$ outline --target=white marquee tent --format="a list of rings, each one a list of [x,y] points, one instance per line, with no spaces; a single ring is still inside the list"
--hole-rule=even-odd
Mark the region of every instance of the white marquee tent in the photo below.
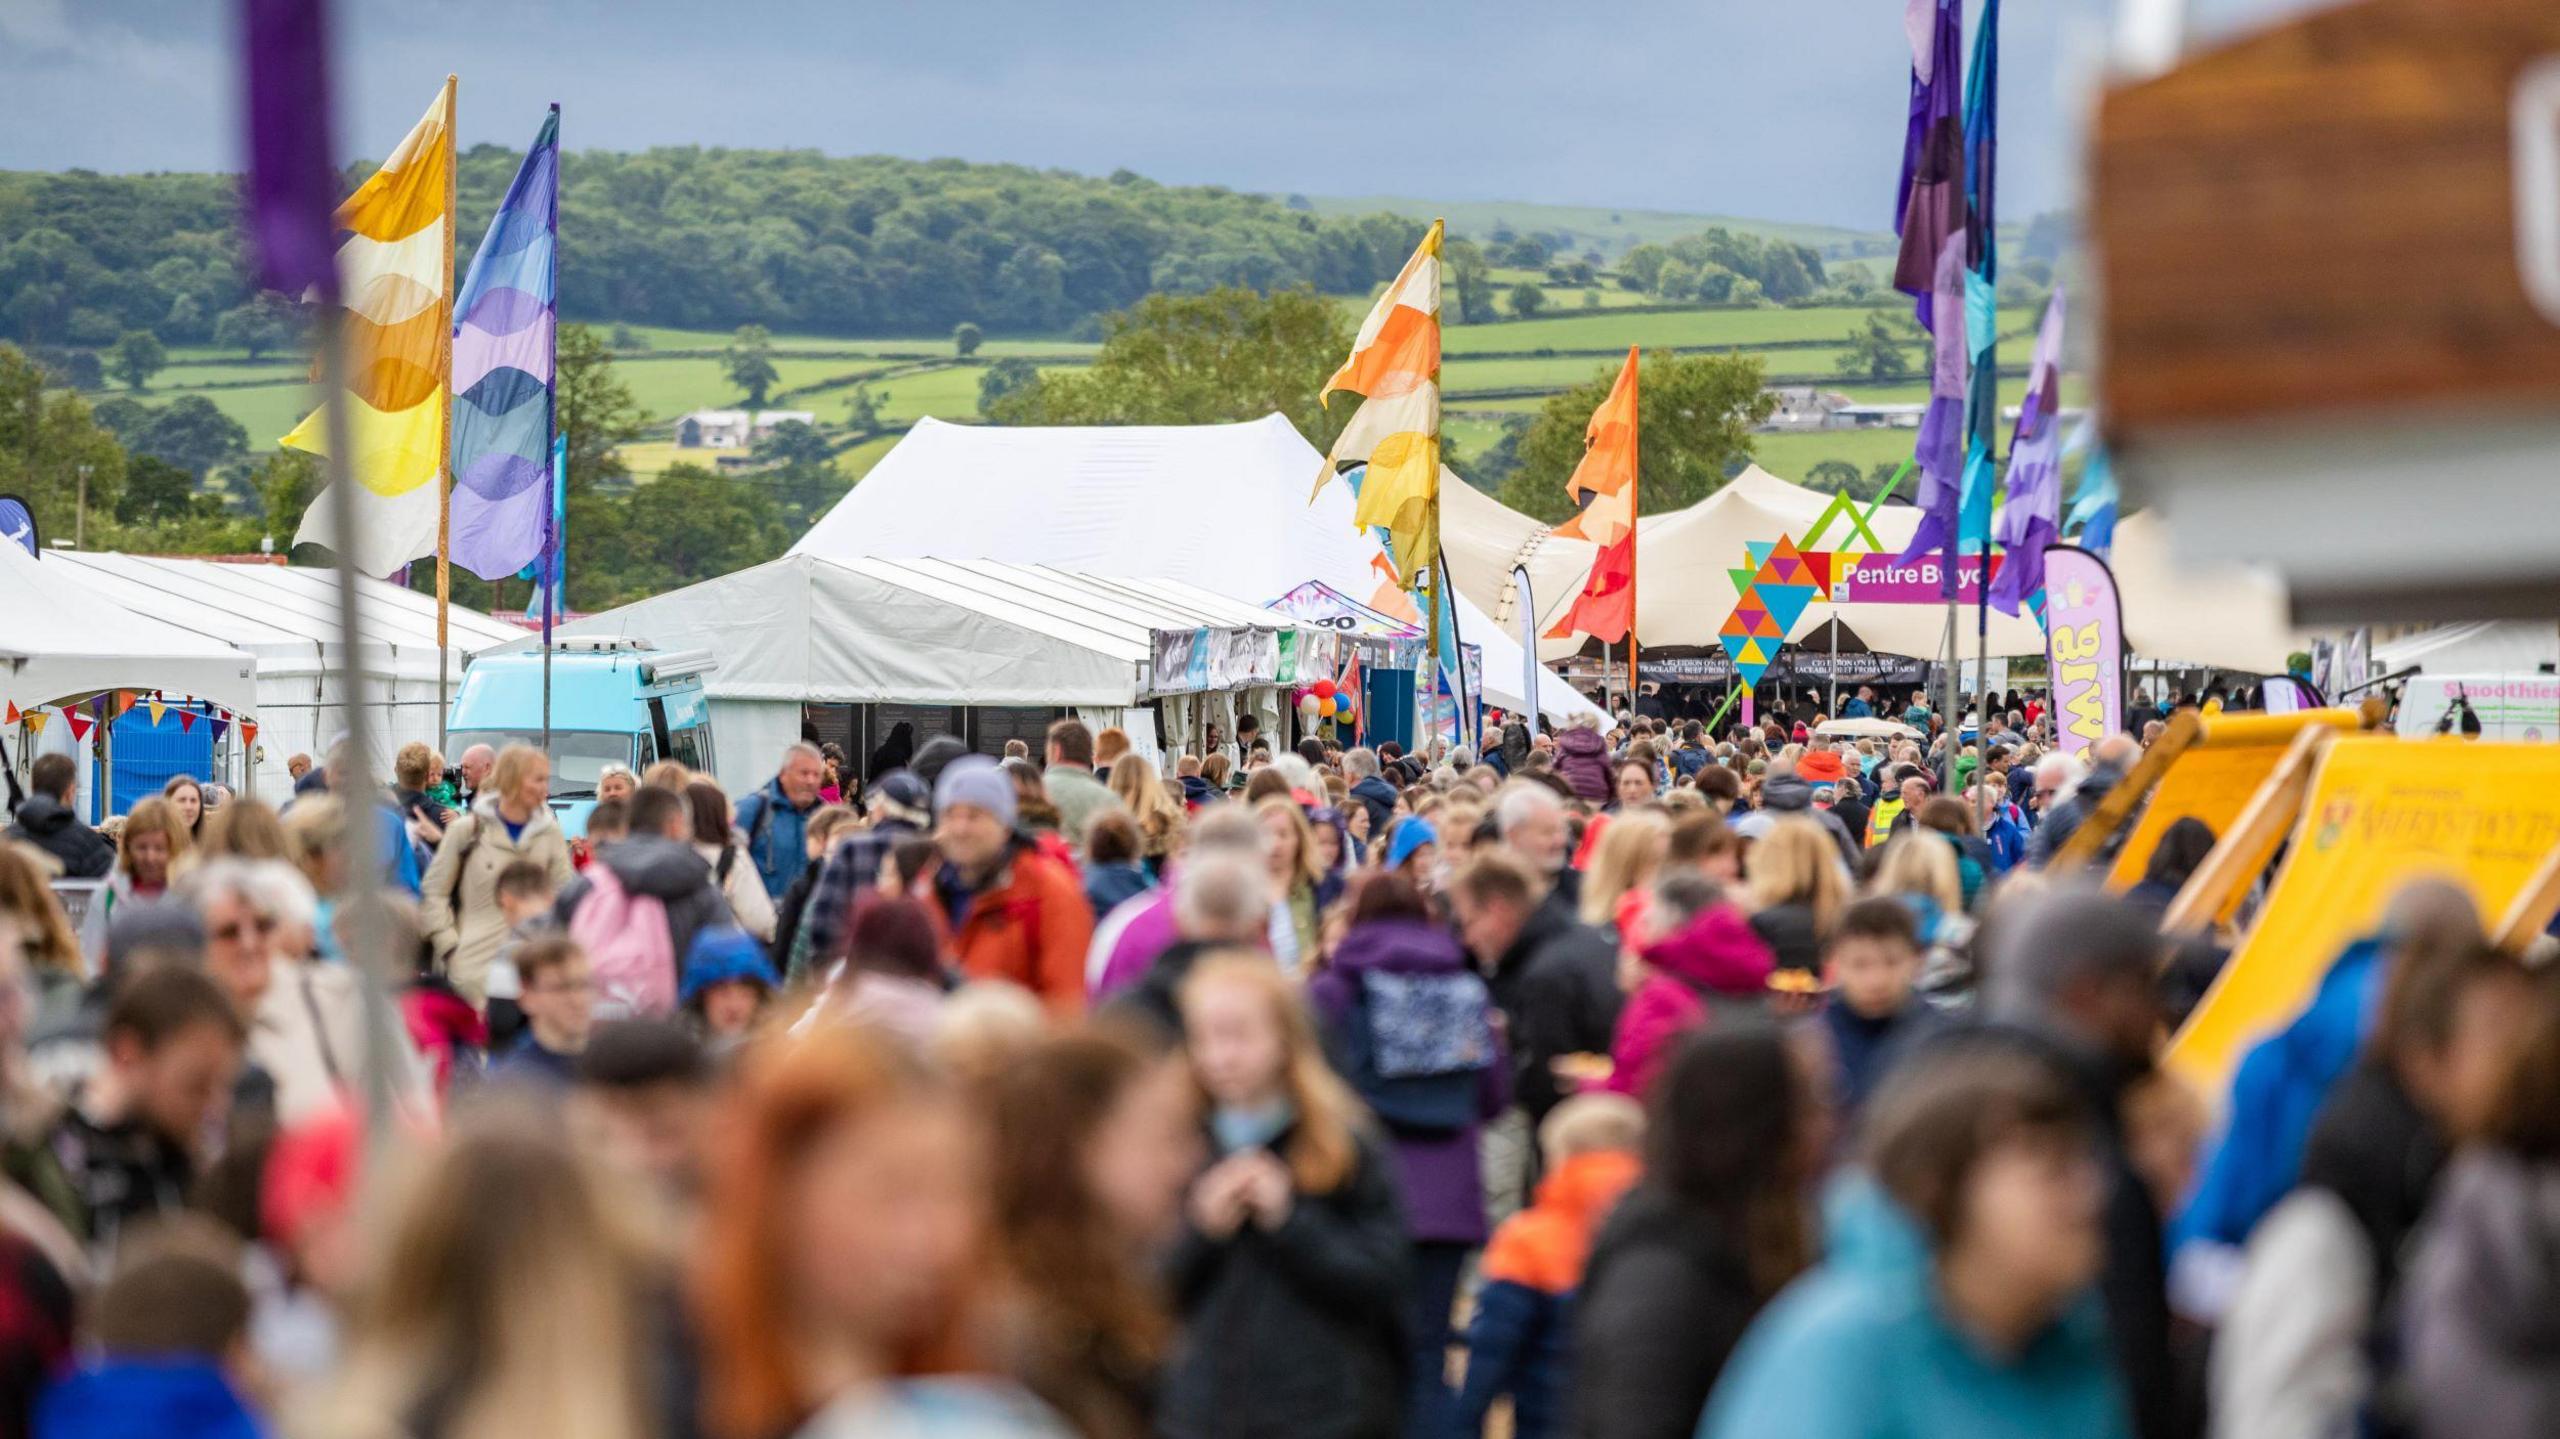
[[[53,554],[40,561],[15,544],[0,541],[0,700],[22,712],[84,698],[107,689],[150,689],[203,699],[236,711],[255,713],[258,699],[252,658],[238,649],[107,600],[88,585],[83,574]],[[89,750],[99,739],[76,740],[68,724],[56,722],[39,731],[24,723],[9,736],[11,763],[24,766],[31,751],[72,753]]]
[[[1188,681],[1164,682],[1154,672],[1159,636],[1208,630],[1220,635],[1325,638],[1279,614],[1172,580],[1125,579],[984,560],[836,558],[798,553],[565,624],[569,636],[626,636],[669,650],[710,650],[720,663],[703,681],[714,715],[720,781],[736,792],[767,779],[782,748],[800,736],[803,703],[1077,707],[1092,722],[1126,726],[1143,752],[1154,750],[1151,714],[1136,707],[1142,699],[1188,687]],[[1212,689],[1270,685],[1276,675],[1217,668],[1207,682]]]
[[[1347,484],[1335,483],[1308,503],[1324,459],[1283,417],[1275,414],[1256,421],[1221,425],[1146,427],[993,427],[924,420],[794,546],[791,553],[847,560],[874,557],[982,558],[1095,573],[1165,577],[1260,607],[1311,579],[1363,600],[1380,586],[1383,546],[1351,523],[1353,500]],[[1493,622],[1461,582],[1456,607],[1462,642],[1481,647],[1484,699],[1493,706],[1524,709],[1522,656],[1508,629]],[[1558,720],[1593,707],[1559,677],[1546,672],[1537,701],[1541,711]]]
[[[1727,572],[1743,563],[1745,542],[1770,543],[1785,535],[1801,542],[1835,497],[1784,481],[1753,465],[1699,504],[1639,521],[1638,638],[1647,645],[1714,647],[1716,631],[1735,605],[1735,588]],[[2171,567],[2163,527],[2147,513],[2123,521],[2110,559],[2122,593],[2129,642],[2139,654],[2259,673],[2281,673],[2287,653],[2305,646],[2287,620],[2283,587],[2270,577],[2237,566],[2190,573]],[[1444,472],[1444,542],[1459,589],[1509,627],[1513,567],[1525,563],[1530,573],[1541,632],[1572,605],[1598,550],[1589,542],[1553,537],[1544,523],[1512,510]],[[1944,652],[1945,611],[1936,604],[1815,603],[1800,617],[1792,642],[1838,619],[1879,652],[1926,658]],[[1899,550],[1919,523],[1915,508],[1888,505],[1870,523],[1879,545],[1867,545],[1839,518],[1818,542],[1822,548]],[[1991,611],[1989,649],[1994,657],[2042,656],[2045,639],[2033,618]],[[1582,648],[1581,638],[1540,641],[1542,657],[1557,659]],[[1964,656],[1976,654],[1975,618],[1969,606],[1962,619]]]
[[[39,561],[15,544],[0,543],[0,700],[26,710],[117,688],[155,689],[202,698],[239,711],[255,711],[257,702],[251,658],[236,648],[169,622],[107,601],[89,584],[87,574],[54,553]]]
[[[45,556],[106,601],[247,657],[255,664],[255,699],[236,706],[258,714],[263,757],[254,779],[257,793],[275,800],[291,792],[285,761],[298,751],[318,757],[343,726],[344,662],[336,573],[333,569],[61,550]],[[378,579],[363,578],[358,618],[364,640],[358,656],[372,683],[366,707],[374,743],[385,757],[410,740],[436,741],[439,713],[452,694],[439,691],[434,598]],[[446,672],[456,690],[469,654],[524,637],[525,628],[467,608],[450,607]]]
[[[2378,676],[2414,667],[2434,676],[2534,676],[2560,666],[2560,626],[2548,621],[2473,621],[2426,628],[2374,644],[2372,670]]]

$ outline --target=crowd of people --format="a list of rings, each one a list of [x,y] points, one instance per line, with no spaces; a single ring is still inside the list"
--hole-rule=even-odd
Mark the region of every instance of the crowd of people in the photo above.
[[[1906,722],[1903,738],[1830,738],[1810,711],[1724,729],[1645,716],[1489,725],[1482,751],[1220,736],[1160,767],[1120,732],[1066,719],[1000,757],[899,727],[859,769],[831,747],[796,743],[743,799],[673,762],[604,774],[579,837],[564,833],[539,749],[402,750],[377,784],[341,750],[308,767],[281,808],[179,778],[100,832],[78,820],[71,762],[40,759],[0,849],[0,1434],[784,1439],[792,1435],[1255,1439],[1759,1439],[1763,1436],[2544,1436],[2560,1417],[2560,994],[2545,967],[2493,948],[2460,887],[2417,880],[2219,1094],[2194,1094],[2154,1061],[2224,959],[2213,934],[2162,935],[2160,917],[2213,838],[2181,829],[2122,898],[2053,863],[2174,707],[2137,697],[2135,731],[2065,754],[2036,695],[1997,696],[1957,717],[1866,691],[1842,710]],[[100,878],[99,918],[75,928],[55,886]]]

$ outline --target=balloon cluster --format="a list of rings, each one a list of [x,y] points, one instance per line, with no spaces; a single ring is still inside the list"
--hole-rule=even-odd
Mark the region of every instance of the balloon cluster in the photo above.
[[[1353,718],[1356,710],[1356,699],[1349,690],[1338,687],[1331,679],[1320,679],[1298,691],[1297,708],[1302,719],[1310,725],[1321,721],[1344,722]]]

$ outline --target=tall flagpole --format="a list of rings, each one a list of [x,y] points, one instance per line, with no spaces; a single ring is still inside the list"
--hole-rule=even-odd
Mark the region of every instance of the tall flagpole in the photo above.
[[[450,649],[449,642],[452,397],[453,328],[460,318],[450,312],[440,340],[439,382],[442,388],[442,422],[438,427],[438,459],[437,463],[438,511],[436,574],[438,668],[437,717],[438,749],[445,748],[450,704]],[[449,296],[453,293],[455,237],[458,228],[457,187],[458,76],[449,74],[445,83],[446,99],[444,228],[441,282]]]
[[[1426,626],[1428,631],[1429,701],[1426,712],[1431,733],[1425,736],[1424,749],[1427,756],[1431,740],[1436,740],[1436,697],[1442,681],[1442,661],[1439,601],[1445,581],[1438,537],[1441,513],[1440,480],[1438,459],[1441,448],[1441,418],[1437,392],[1439,357],[1435,352],[1433,363],[1434,397],[1429,451],[1433,460],[1428,481],[1428,525],[1434,544],[1427,560],[1425,595]],[[1452,695],[1453,734],[1463,737],[1463,728],[1459,723],[1458,710],[1461,696]],[[1435,216],[1434,230],[1445,234],[1445,220]],[[1435,297],[1435,319],[1443,310]],[[1435,334],[1435,351],[1439,344]]]
[[[1628,484],[1629,547],[1628,703],[1631,716],[1640,712],[1638,616],[1640,612],[1639,576],[1641,547],[1640,526],[1641,511],[1640,498],[1641,452],[1640,423],[1641,401],[1640,381],[1631,391],[1632,400],[1630,422],[1635,463],[1631,468]],[[1630,365],[1640,365],[1638,354],[1631,351]]]

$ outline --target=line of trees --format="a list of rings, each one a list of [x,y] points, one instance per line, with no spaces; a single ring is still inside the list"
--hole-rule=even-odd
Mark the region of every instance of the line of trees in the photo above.
[[[995,332],[1064,332],[1158,292],[1191,295],[1224,286],[1359,293],[1394,275],[1424,227],[1402,216],[1325,217],[1224,188],[1164,186],[1124,170],[1104,178],[1017,166],[685,147],[633,153],[576,152],[563,165],[561,310],[574,318],[724,330],[747,324],[830,334],[940,334],[967,322]],[[211,174],[109,175],[0,173],[0,336],[27,345],[106,350],[137,330],[168,344],[218,344],[253,356],[286,348],[298,337],[289,306],[256,291],[242,266],[235,177]],[[457,183],[463,256],[486,224],[521,158],[505,147],[481,144],[462,155]],[[350,190],[370,167],[358,164],[343,179]]]

